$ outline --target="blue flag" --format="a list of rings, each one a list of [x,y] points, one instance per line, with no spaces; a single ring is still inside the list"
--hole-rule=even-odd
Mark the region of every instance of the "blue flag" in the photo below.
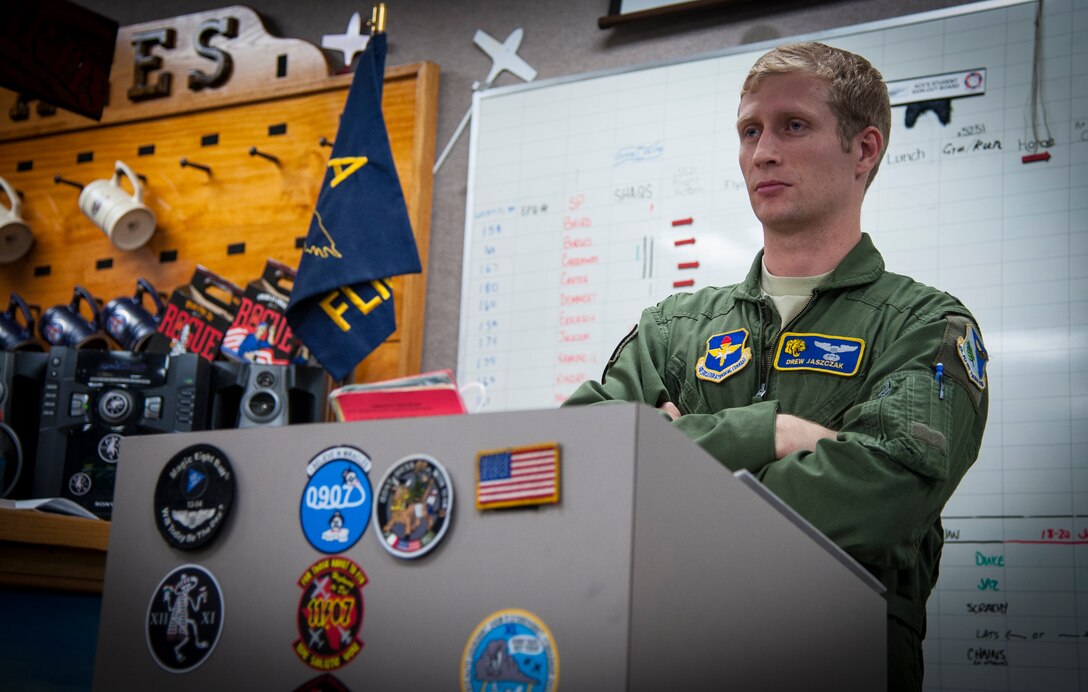
[[[399,179],[395,168],[381,107],[386,49],[386,34],[373,35],[356,68],[309,229],[287,311],[287,320],[296,335],[335,379],[344,379],[367,354],[383,343],[396,328],[392,290],[387,278],[422,270]]]

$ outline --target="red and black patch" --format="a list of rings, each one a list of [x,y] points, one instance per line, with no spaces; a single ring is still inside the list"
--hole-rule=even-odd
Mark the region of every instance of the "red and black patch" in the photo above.
[[[300,577],[298,584],[303,591],[297,610],[298,639],[294,644],[295,652],[304,663],[317,670],[334,670],[353,660],[362,649],[363,643],[359,637],[364,615],[362,588],[367,582],[366,574],[354,561],[343,557],[328,557],[314,563]]]

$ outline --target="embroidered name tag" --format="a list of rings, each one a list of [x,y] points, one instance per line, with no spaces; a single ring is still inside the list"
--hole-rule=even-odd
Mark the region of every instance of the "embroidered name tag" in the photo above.
[[[866,343],[858,338],[808,333],[784,333],[780,340],[773,367],[780,371],[805,370],[823,372],[843,376],[853,376],[858,372]]]
[[[747,344],[749,334],[746,329],[739,329],[734,331],[712,335],[707,340],[707,351],[698,361],[695,368],[697,378],[708,381],[718,383],[745,367],[751,361],[751,349]]]

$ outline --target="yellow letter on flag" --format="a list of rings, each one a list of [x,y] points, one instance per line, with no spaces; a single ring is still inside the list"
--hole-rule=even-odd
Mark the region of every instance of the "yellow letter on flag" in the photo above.
[[[368,163],[368,157],[342,157],[329,160],[328,166],[334,168],[335,174],[334,178],[330,181],[330,188],[334,188],[349,177],[356,171]]]

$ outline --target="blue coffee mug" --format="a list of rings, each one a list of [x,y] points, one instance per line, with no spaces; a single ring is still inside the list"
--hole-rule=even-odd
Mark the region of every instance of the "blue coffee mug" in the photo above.
[[[43,350],[41,345],[34,336],[34,318],[28,305],[18,294],[12,293],[7,309],[0,313],[0,350],[9,351],[31,350],[36,351]],[[17,319],[20,312],[24,318],[21,325]]]
[[[119,297],[109,302],[101,312],[100,322],[110,336],[125,350],[135,352],[143,351],[152,337],[156,332],[164,310],[164,306],[157,292],[150,282],[141,277],[137,281],[137,289],[132,297]],[[155,314],[150,313],[144,306],[143,297],[150,296],[155,308]]]
[[[74,290],[72,301],[68,304],[56,305],[47,309],[42,315],[39,321],[39,332],[45,340],[54,346],[62,346],[78,349],[110,349],[107,337],[99,328],[99,308],[97,302],[86,288],[77,285]],[[92,313],[92,317],[89,321],[80,312],[80,305],[81,300],[88,305]]]

